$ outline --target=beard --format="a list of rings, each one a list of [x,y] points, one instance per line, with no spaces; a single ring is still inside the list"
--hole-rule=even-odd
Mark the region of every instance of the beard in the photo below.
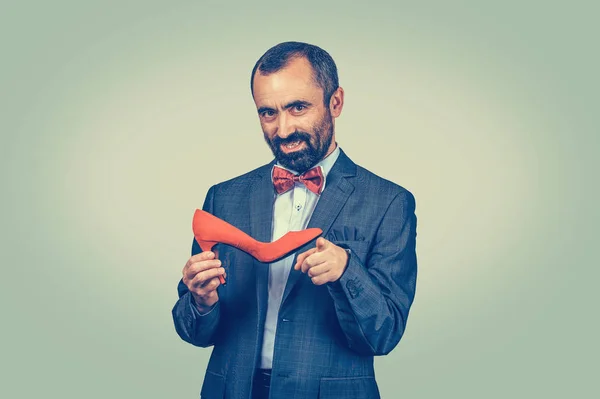
[[[312,134],[307,132],[297,130],[284,139],[282,139],[276,134],[271,140],[264,131],[264,137],[277,161],[283,166],[293,170],[301,174],[313,167],[324,158],[331,144],[333,136],[333,125],[331,115],[328,109],[326,114],[318,124],[312,126]],[[297,141],[304,142],[306,145],[304,149],[295,151],[290,153],[286,153],[281,150],[281,145],[285,145]]]

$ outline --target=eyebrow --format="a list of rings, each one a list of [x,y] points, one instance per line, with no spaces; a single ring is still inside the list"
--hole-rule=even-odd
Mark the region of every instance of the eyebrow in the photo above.
[[[284,109],[287,109],[292,108],[299,105],[307,107],[312,105],[312,104],[306,101],[301,100],[298,100],[291,102],[284,106]]]
[[[302,100],[296,100],[289,103],[284,106],[284,109],[288,109],[292,108],[296,106],[303,106],[307,107],[312,106],[312,103]],[[263,106],[258,109],[258,113],[261,114],[266,111],[276,111],[276,110],[270,107]]]
[[[265,106],[258,108],[258,113],[261,114],[266,111],[275,111],[274,109],[269,107],[263,107]]]

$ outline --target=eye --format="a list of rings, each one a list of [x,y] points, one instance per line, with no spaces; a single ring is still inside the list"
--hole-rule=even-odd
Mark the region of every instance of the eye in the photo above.
[[[296,104],[291,108],[291,112],[294,114],[299,115],[304,113],[309,108],[304,104]]]
[[[276,114],[274,110],[265,110],[261,112],[260,115],[261,118],[269,120],[269,119],[273,119]]]

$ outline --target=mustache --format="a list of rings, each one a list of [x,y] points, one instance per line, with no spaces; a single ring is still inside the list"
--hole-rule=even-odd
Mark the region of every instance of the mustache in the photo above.
[[[307,133],[299,131],[295,131],[295,132],[291,134],[287,137],[284,139],[280,138],[279,136],[275,136],[272,140],[274,145],[278,147],[282,144],[288,144],[297,141],[304,141],[308,143],[310,143],[310,135]]]

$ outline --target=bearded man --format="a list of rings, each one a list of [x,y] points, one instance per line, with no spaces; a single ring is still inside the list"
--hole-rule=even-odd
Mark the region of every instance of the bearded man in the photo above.
[[[415,198],[401,186],[378,176],[353,162],[340,147],[335,136],[335,119],[340,116],[344,103],[344,91],[339,85],[336,65],[329,54],[318,46],[297,42],[285,42],[272,47],[256,62],[251,75],[251,90],[264,136],[275,157],[272,161],[245,174],[212,186],[207,193],[202,209],[237,227],[258,241],[271,242],[292,231],[315,227],[322,228],[323,234],[280,260],[264,264],[232,246],[217,244],[215,251],[202,251],[195,240],[178,287],[179,298],[172,311],[176,331],[183,340],[199,347],[213,347],[201,390],[201,398],[269,399],[350,398],[380,398],[374,370],[374,356],[385,355],[396,347],[404,333],[415,292],[417,270]]]

